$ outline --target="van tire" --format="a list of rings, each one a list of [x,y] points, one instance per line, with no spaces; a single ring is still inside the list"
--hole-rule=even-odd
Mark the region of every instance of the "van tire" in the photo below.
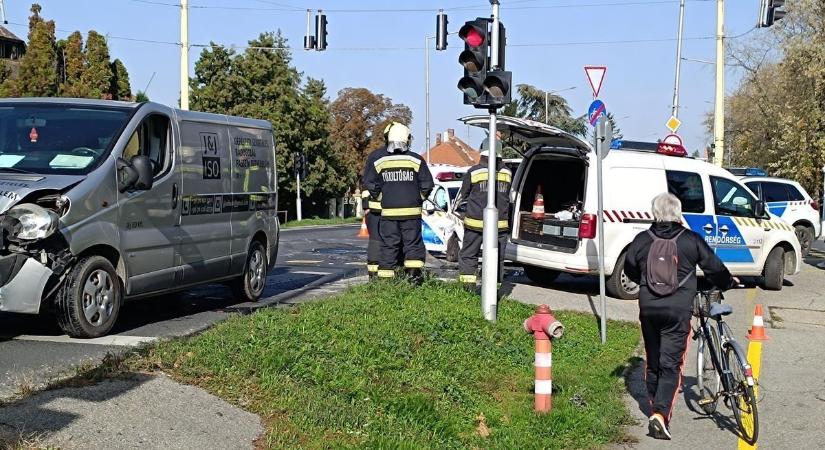
[[[94,338],[103,336],[110,332],[118,317],[123,301],[123,289],[121,281],[110,261],[101,256],[91,256],[79,260],[71,270],[55,297],[55,313],[59,327],[72,338]],[[84,304],[89,306],[88,314],[84,308]]]
[[[458,237],[454,232],[451,237],[448,239],[446,251],[446,261],[454,263],[458,261],[459,257],[460,250],[460,246],[458,241]]]
[[[804,258],[808,256],[810,252],[814,239],[814,230],[810,227],[803,225],[795,225],[795,233],[799,241],[801,247],[802,253],[802,257]]]
[[[623,252],[618,259],[612,275],[606,281],[606,289],[608,294],[612,297],[624,300],[636,300],[639,296],[639,286],[634,283],[625,275],[624,270],[626,256],[626,252]]]
[[[555,270],[534,266],[524,265],[523,267],[525,275],[534,283],[541,286],[548,286],[554,283],[560,274],[560,272]]]
[[[236,299],[246,302],[254,302],[259,300],[265,288],[268,264],[266,251],[263,245],[258,241],[253,241],[250,247],[242,276],[236,279],[231,285],[233,293]]]
[[[769,254],[766,261],[763,272],[763,287],[767,290],[778,291],[782,289],[784,279],[785,265],[784,250],[780,247],[775,247]]]

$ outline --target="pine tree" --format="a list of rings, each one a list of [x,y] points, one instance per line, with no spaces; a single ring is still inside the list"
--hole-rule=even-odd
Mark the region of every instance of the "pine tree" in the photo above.
[[[62,96],[83,98],[89,97],[91,93],[89,87],[83,83],[82,78],[85,66],[85,51],[83,45],[83,39],[82,34],[78,31],[76,31],[67,38],[63,47],[63,70],[64,78],[61,86],[60,93]]]
[[[19,75],[13,79],[6,80],[3,87],[3,94],[7,96],[30,96],[35,97],[56,96],[58,88],[58,80],[55,33],[55,25],[53,21],[46,21],[40,16],[41,8],[39,4],[33,4],[31,8],[31,14],[29,22],[28,44],[26,53],[20,60],[20,66]]]
[[[90,91],[89,96],[93,98],[113,98],[114,96],[111,90],[112,69],[108,47],[105,37],[93,30],[88,32],[86,47],[86,59],[87,63],[82,76],[83,83],[87,86]]]
[[[120,59],[116,59],[112,62],[111,67],[112,77],[110,83],[110,91],[113,95],[114,99],[119,100],[128,101],[132,101],[132,95],[128,71]]]

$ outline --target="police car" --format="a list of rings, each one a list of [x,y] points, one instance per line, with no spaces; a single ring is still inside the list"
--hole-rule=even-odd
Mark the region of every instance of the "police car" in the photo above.
[[[453,263],[457,261],[463,235],[463,224],[460,210],[456,211],[454,202],[461,187],[464,175],[469,167],[461,167],[443,164],[435,164],[430,169],[434,180],[435,186],[424,206],[422,214],[422,238],[428,252],[445,255],[447,260]]]
[[[636,235],[648,229],[653,220],[650,210],[652,199],[661,192],[670,191],[682,201],[684,225],[702,235],[735,276],[761,276],[766,289],[781,290],[785,276],[800,272],[802,252],[793,227],[774,214],[729,172],[711,164],[687,157],[684,148],[650,143],[619,141],[603,159],[605,258],[608,292],[616,298],[629,299],[638,297],[638,287],[623,272],[626,249]],[[515,139],[525,142],[529,147],[515,175],[511,195],[514,216],[510,239],[505,257],[522,265],[528,278],[538,283],[550,283],[562,272],[577,275],[598,275],[597,230],[597,183],[595,157],[591,145],[577,137],[546,124],[523,119],[500,117],[498,128],[504,139]],[[487,128],[488,116],[470,116],[461,119],[465,124]],[[538,207],[538,193],[543,195],[543,213]]]
[[[820,238],[822,231],[822,224],[820,218],[819,205],[805,190],[800,184],[792,180],[763,176],[741,178],[741,181],[763,201],[767,204],[767,208],[770,213],[781,218],[793,226],[802,249],[803,256],[807,256],[815,239]]]

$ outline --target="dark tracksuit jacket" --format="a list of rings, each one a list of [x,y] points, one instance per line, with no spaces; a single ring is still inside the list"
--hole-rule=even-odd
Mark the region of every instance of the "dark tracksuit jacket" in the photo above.
[[[456,204],[466,201],[467,205],[464,221],[464,234],[459,259],[459,281],[466,283],[475,283],[477,279],[478,258],[481,250],[483,225],[483,212],[487,204],[488,170],[486,165],[477,164],[469,169],[465,175],[458,195]],[[496,204],[499,216],[498,224],[499,234],[499,275],[502,276],[501,263],[503,259],[509,227],[508,219],[510,214],[509,194],[512,181],[512,173],[499,159],[497,163],[496,186]]]
[[[365,168],[364,185],[370,192],[373,200],[381,200],[381,220],[379,226],[379,233],[381,237],[381,246],[378,276],[383,277],[392,277],[400,255],[403,251],[405,268],[419,270],[423,268],[426,252],[421,234],[421,222],[422,204],[434,187],[433,178],[425,161],[416,153],[409,151],[390,153],[384,150],[384,154],[375,160],[372,165]]]
[[[627,252],[624,269],[627,276],[640,285],[639,303],[641,324],[646,353],[646,385],[652,413],[659,413],[669,422],[681,380],[681,374],[691,330],[690,324],[697,287],[695,272],[697,264],[703,271],[706,280],[721,289],[728,289],[732,283],[732,275],[700,235],[683,227],[679,222],[653,223],[650,229],[657,237],[668,239],[682,232],[676,241],[678,253],[678,280],[688,280],[670,296],[658,297],[648,289],[645,278],[648,251],[653,240],[646,232],[640,233],[631,244]]]
[[[367,263],[368,273],[373,274],[377,274],[380,251],[380,242],[379,226],[381,211],[380,197],[376,195],[376,199],[372,198],[372,194],[366,186],[366,182],[365,178],[369,167],[372,167],[377,159],[388,154],[384,146],[370,153],[366,160],[361,182],[362,190],[362,208],[368,212],[365,216],[365,220],[369,234],[369,238],[367,252]]]

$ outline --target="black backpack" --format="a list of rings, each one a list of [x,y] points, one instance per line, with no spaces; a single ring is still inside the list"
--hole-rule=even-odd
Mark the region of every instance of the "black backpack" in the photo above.
[[[646,266],[646,280],[649,291],[658,296],[662,297],[670,295],[684,285],[690,277],[690,273],[680,282],[678,278],[678,265],[679,261],[678,254],[677,240],[685,230],[680,231],[677,235],[669,239],[660,238],[649,230],[647,231],[653,240],[648,251]]]

